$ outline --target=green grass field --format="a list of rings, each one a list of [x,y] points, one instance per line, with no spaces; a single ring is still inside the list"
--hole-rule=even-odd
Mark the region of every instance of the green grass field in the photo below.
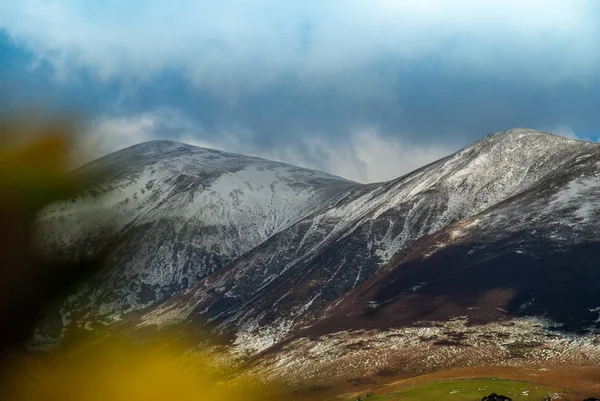
[[[400,390],[385,394],[374,395],[367,398],[365,394],[361,396],[362,400],[367,401],[392,401],[396,400],[409,401],[426,401],[437,400],[460,401],[479,401],[485,396],[493,392],[507,396],[511,398],[515,401],[527,400],[534,401],[540,401],[551,394],[562,394],[563,389],[549,387],[533,383],[499,379],[467,379],[465,380],[458,380],[440,381],[417,385]],[[354,396],[351,400],[357,400]]]

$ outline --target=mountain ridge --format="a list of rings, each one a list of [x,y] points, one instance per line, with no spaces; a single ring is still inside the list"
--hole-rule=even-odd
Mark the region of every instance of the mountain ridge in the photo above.
[[[328,270],[327,253],[330,261],[343,262],[337,269],[330,272],[335,278],[335,285],[342,286],[328,296],[325,305],[354,287],[347,283],[352,275],[356,285],[360,284],[361,269],[371,263],[371,268],[364,273],[368,277],[376,272],[393,255],[426,233],[422,227],[432,224],[428,232],[432,233],[455,221],[468,217],[468,210],[475,214],[505,199],[517,195],[538,182],[542,174],[555,174],[561,166],[567,164],[587,151],[590,146],[597,150],[597,145],[528,130],[510,130],[504,135],[491,135],[450,156],[391,182],[362,188],[355,196],[339,207],[328,210],[317,221],[313,218],[289,229],[299,231],[288,236],[297,239],[277,244],[277,236],[260,247],[267,248],[272,245],[273,251],[254,250],[237,268],[235,263],[217,276],[211,276],[192,294],[190,289],[178,297],[182,314],[179,319],[199,313],[211,322],[219,322],[223,330],[232,325],[237,327],[247,325],[242,331],[251,334],[241,336],[239,343],[253,343],[254,339],[263,346],[275,343],[295,329],[288,327],[290,323],[269,316],[292,316],[299,311],[300,321],[290,325],[300,327],[314,319],[318,319],[322,310],[315,315],[305,314],[323,295],[323,289],[302,288],[302,282],[331,283],[332,276],[318,276]],[[394,244],[386,257],[382,248],[374,250],[380,252],[379,257],[366,249],[362,252],[356,252],[355,247],[377,248],[376,238],[357,235],[354,229],[374,224],[372,222],[391,219],[404,221],[408,237]],[[325,245],[315,254],[309,249],[307,254],[295,260],[290,254],[274,261],[271,255],[282,254],[280,250],[305,243],[306,233],[311,227],[315,230],[329,230],[335,247],[329,246],[327,235],[320,240],[325,239]],[[537,146],[539,153],[534,157],[530,155],[530,165],[524,167],[513,163],[489,176],[483,167],[490,163],[482,154],[481,149],[487,149],[493,156],[490,162],[506,160],[506,155],[529,156],[522,148],[522,141]],[[429,202],[440,189],[440,183],[451,189],[456,189],[463,195],[472,183],[476,209],[468,203],[461,206],[462,197],[452,202],[452,195],[445,201],[442,187],[441,205]],[[179,307],[168,302],[147,315],[145,324],[161,323],[161,314],[173,320]],[[256,279],[257,285],[232,297],[221,298],[216,288],[225,288],[224,293],[236,294],[234,277],[243,277],[246,285]],[[405,218],[420,201],[437,216],[432,221],[422,207],[414,220],[407,222]],[[287,297],[297,299],[291,304],[284,304],[278,313],[279,304]],[[290,284],[283,284],[278,275],[291,275],[296,277],[288,280]],[[346,261],[344,254],[353,261],[358,260],[353,274],[347,273],[354,263]],[[358,215],[345,222],[345,213],[340,208]],[[346,225],[345,233],[334,234],[339,224]],[[318,222],[333,219],[334,223],[325,228]],[[353,245],[350,249],[339,243],[349,239]],[[275,288],[264,291],[265,279]],[[510,181],[503,187],[504,178],[514,179],[516,174],[516,183]],[[261,274],[266,265],[272,271],[268,275]],[[236,299],[251,299],[256,301],[239,303]],[[294,294],[308,291],[313,297]],[[259,307],[260,299],[268,299],[263,307]],[[379,231],[384,237],[392,228]],[[549,149],[556,150],[550,157],[545,153]],[[541,139],[545,141],[542,146],[533,142]],[[474,176],[479,177],[477,182],[468,182]],[[247,266],[260,266],[260,270],[253,270]],[[505,195],[498,196],[499,191],[504,190]],[[272,340],[261,340],[270,336],[274,336]],[[438,177],[446,177],[438,183]],[[281,291],[286,285],[289,291]],[[345,276],[344,280],[339,280],[339,276]],[[365,212],[359,212],[366,205]],[[280,266],[288,266],[281,271]],[[431,174],[432,169],[438,173]],[[453,170],[448,168],[458,166]]]
[[[136,150],[148,148],[146,154],[153,150],[157,151],[155,155],[163,155],[177,149],[189,148],[197,149],[206,152],[225,155],[232,157],[242,157],[246,159],[292,167],[313,172],[352,183],[357,183],[349,179],[321,171],[316,169],[298,166],[289,163],[267,159],[259,156],[251,156],[239,153],[204,147],[194,145],[179,141],[166,139],[156,139],[142,142],[129,146],[99,157],[84,164],[74,169],[70,174],[77,174],[85,170],[93,169],[94,165],[106,160],[115,155]]]
[[[142,181],[148,163],[165,175],[168,189],[160,192],[165,203],[142,213],[126,227],[129,243],[146,247],[112,250],[110,262],[116,267],[98,282],[118,283],[147,282],[145,257],[156,259],[156,249],[177,241],[183,244],[179,254],[189,259],[188,271],[196,269],[204,251],[190,255],[189,241],[212,245],[215,253],[227,246],[216,231],[192,231],[178,237],[169,236],[154,223],[144,227],[144,219],[154,215],[168,225],[189,220],[189,215],[175,213],[169,205],[195,210],[211,205],[212,199],[199,194],[219,188],[227,194],[241,188],[254,188],[258,200],[270,185],[245,185],[259,176],[283,186],[290,194],[274,204],[266,202],[265,215],[257,214],[253,224],[264,224],[266,216],[278,210],[267,233],[259,235],[245,247],[218,262],[219,266],[180,285],[172,286],[174,276],[164,275],[150,282],[162,288],[162,296],[150,295],[141,287],[101,293],[89,286],[80,291],[87,296],[71,297],[63,305],[61,317],[63,327],[69,324],[71,311],[97,309],[74,324],[89,328],[90,322],[99,319],[105,324],[125,319],[130,327],[167,326],[184,323],[192,330],[208,327],[232,339],[233,348],[242,355],[256,355],[306,333],[325,335],[331,332],[331,321],[337,321],[353,297],[369,284],[399,269],[394,263],[404,254],[414,254],[428,239],[441,235],[454,241],[465,237],[461,233],[479,228],[464,225],[481,215],[509,205],[531,204],[531,209],[547,217],[543,224],[551,224],[550,216],[531,193],[542,199],[550,199],[566,185],[563,176],[573,177],[582,166],[593,172],[600,145],[527,129],[513,129],[491,134],[452,154],[391,181],[371,184],[357,184],[322,173],[274,162],[164,141],[141,144],[87,166],[117,180]],[[243,201],[238,206],[221,199],[217,210],[238,210],[242,217],[260,209],[262,203]],[[229,222],[234,228],[232,238],[245,238],[239,226],[241,220],[206,215],[198,221]],[[153,268],[173,268],[180,255],[160,259]],[[350,307],[358,321],[369,327],[362,315],[372,310]],[[133,307],[124,306],[121,300],[133,297],[147,299]],[[140,266],[133,275],[122,274],[122,266],[130,263]],[[426,249],[434,255],[445,248],[436,243]],[[511,227],[495,222],[498,232],[510,232]],[[232,171],[222,172],[218,165],[232,163]],[[265,176],[274,169],[285,169],[285,174]],[[189,178],[191,170],[203,172],[197,180]],[[361,306],[378,300],[358,297]],[[223,186],[216,185],[223,176],[229,177]],[[262,165],[248,174],[248,165]],[[580,214],[595,212],[581,206]],[[240,170],[243,179],[231,181]],[[135,153],[146,148],[148,157]],[[119,184],[109,191],[120,193]],[[293,209],[295,218],[284,217]],[[61,227],[62,223],[52,226],[50,232]],[[180,167],[173,159],[188,163]],[[157,157],[156,148],[166,148]],[[515,227],[522,223],[512,216]],[[278,188],[271,196],[282,196]]]

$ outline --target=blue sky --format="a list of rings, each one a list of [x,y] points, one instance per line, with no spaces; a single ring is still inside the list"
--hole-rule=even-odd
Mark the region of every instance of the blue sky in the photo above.
[[[414,1],[388,0],[222,0],[218,2],[195,0],[108,0],[103,2],[78,0],[0,0],[0,105],[5,111],[33,102],[55,111],[78,111],[86,122],[81,145],[99,155],[148,139],[173,139],[204,146],[275,159],[326,171],[363,182],[391,179],[451,152],[490,133],[517,127],[528,127],[596,141],[600,134],[600,2],[593,0],[537,1],[496,0]]]

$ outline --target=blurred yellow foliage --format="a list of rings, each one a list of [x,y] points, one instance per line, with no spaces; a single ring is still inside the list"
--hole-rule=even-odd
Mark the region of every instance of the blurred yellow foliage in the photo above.
[[[34,116],[22,115],[9,120],[0,121],[0,202],[6,207],[7,203],[16,208],[26,207],[29,211],[33,211],[52,201],[74,194],[76,189],[75,184],[67,174],[69,169],[69,159],[73,138],[73,125],[66,121],[55,120],[51,121],[38,121]]]
[[[209,352],[190,352],[190,344],[157,341],[142,344],[122,339],[113,339],[81,344],[73,350],[57,352],[47,356],[36,364],[27,359],[11,364],[12,369],[5,377],[7,382],[2,399],[20,401],[162,401],[168,400],[185,401],[211,400],[218,401],[268,400],[266,388],[251,379],[228,381],[228,375],[234,372]]]
[[[68,266],[58,263],[48,264],[36,255],[32,232],[36,214],[47,204],[76,194],[78,187],[68,173],[70,157],[73,151],[74,125],[63,121],[40,121],[35,116],[21,115],[13,119],[0,121],[0,317],[3,326],[0,332],[0,401],[128,401],[267,400],[266,389],[250,378],[227,380],[235,371],[210,352],[191,351],[196,345],[169,339],[135,341],[113,336],[78,341],[76,345],[64,346],[51,352],[34,354],[14,351],[30,335],[40,314],[55,293],[75,279],[64,274],[65,269],[82,266]]]

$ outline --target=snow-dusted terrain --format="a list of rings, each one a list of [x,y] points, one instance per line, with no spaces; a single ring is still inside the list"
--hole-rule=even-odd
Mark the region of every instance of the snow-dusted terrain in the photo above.
[[[156,303],[187,288],[304,217],[326,209],[345,196],[355,184],[323,173],[255,158],[205,149],[168,141],[153,141],[128,148],[92,162],[72,174],[86,182],[86,189],[75,199],[49,207],[40,218],[40,237],[45,245],[69,255],[101,253],[107,255],[106,268],[66,300],[62,315],[66,320],[73,310],[85,310],[106,321],[118,319],[121,314]]]
[[[349,291],[357,287],[389,265],[393,256],[409,248],[419,239],[437,232],[454,223],[458,223],[451,236],[460,237],[463,230],[477,224],[477,220],[465,220],[527,192],[541,185],[549,191],[556,191],[556,195],[548,202],[541,198],[539,208],[529,210],[535,214],[545,209],[552,215],[552,202],[563,204],[571,202],[564,192],[592,191],[589,182],[569,185],[559,178],[580,166],[589,166],[598,156],[600,148],[597,144],[573,140],[530,130],[517,129],[491,135],[448,157],[391,182],[368,185],[356,189],[342,201],[320,213],[312,215],[282,231],[221,271],[206,278],[193,287],[144,315],[140,325],[167,324],[184,320],[191,316],[203,318],[226,331],[234,331],[237,337],[236,344],[252,353],[262,350],[328,315]],[[576,199],[575,216],[593,212],[593,207],[581,206]],[[520,221],[507,222],[507,229],[517,230]]]
[[[454,154],[390,182],[360,185],[320,173],[272,162],[166,142],[145,143],[108,156],[85,167],[84,172],[97,172],[101,179],[92,183],[85,196],[71,203],[53,206],[41,218],[45,240],[61,249],[93,251],[95,247],[108,252],[108,267],[64,303],[63,317],[75,310],[89,310],[109,321],[125,317],[135,327],[162,326],[184,322],[196,328],[205,324],[231,336],[237,355],[251,355],[300,336],[325,336],[343,330],[405,327],[419,320],[447,320],[455,316],[467,316],[485,326],[496,320],[535,316],[581,330],[568,315],[577,316],[586,327],[597,326],[600,297],[588,290],[577,292],[577,280],[600,285],[594,265],[600,260],[591,250],[600,242],[599,201],[600,189],[600,145],[529,130],[516,129],[490,135]],[[556,283],[567,283],[569,296],[576,297],[563,307],[551,295],[559,289]],[[110,242],[91,246],[88,239],[103,229],[111,231]],[[569,282],[568,260],[580,269]],[[139,315],[123,315],[142,306],[152,306]],[[553,265],[557,253],[564,257]],[[351,338],[346,333],[335,338]]]

